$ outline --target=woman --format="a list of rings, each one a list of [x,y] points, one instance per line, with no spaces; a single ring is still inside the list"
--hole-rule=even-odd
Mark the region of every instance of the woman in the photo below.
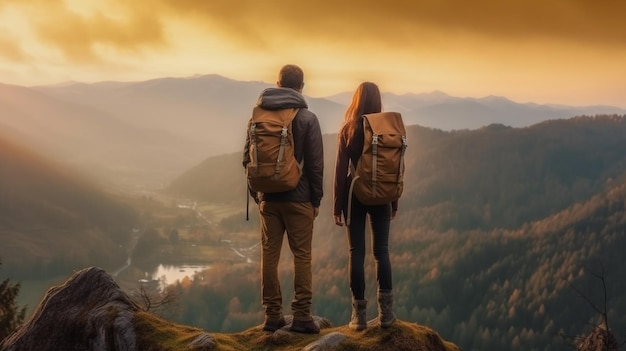
[[[381,326],[385,328],[394,323],[396,318],[393,312],[392,279],[388,248],[390,221],[395,217],[397,210],[397,201],[382,205],[364,205],[354,196],[348,202],[348,196],[351,180],[349,173],[350,162],[356,166],[362,152],[364,143],[362,115],[372,113],[377,113],[382,111],[381,95],[378,86],[371,82],[364,82],[358,86],[351,103],[346,110],[345,118],[338,135],[338,146],[335,170],[334,195],[334,218],[336,225],[341,226],[345,225],[341,217],[351,216],[346,219],[349,247],[349,269],[350,287],[352,295],[352,313],[349,327],[356,330],[362,330],[367,327],[366,312],[364,263],[365,255],[365,240],[366,220],[368,213],[373,241],[373,252],[376,263],[378,288],[377,298],[378,306],[378,320]]]

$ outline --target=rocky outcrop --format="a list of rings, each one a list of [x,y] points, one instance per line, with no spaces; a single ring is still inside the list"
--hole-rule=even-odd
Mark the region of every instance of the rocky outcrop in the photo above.
[[[137,315],[140,309],[119,287],[112,277],[100,268],[89,268],[77,272],[61,286],[51,288],[46,294],[31,318],[12,335],[5,339],[0,347],[1,351],[64,350],[109,350],[132,351],[140,349],[141,337],[137,335],[135,326]],[[215,344],[211,337],[198,330],[197,337],[190,341],[187,350],[211,350]]]
[[[327,319],[315,315],[314,320],[322,330],[317,336],[292,333],[287,330],[292,316],[286,316],[288,326],[273,333],[263,332],[261,324],[240,333],[222,334],[209,334],[197,328],[171,323],[140,309],[120,288],[110,275],[101,269],[92,267],[77,272],[61,286],[50,289],[28,322],[1,343],[0,351],[103,350],[140,351],[183,350],[194,351],[267,349],[272,350],[295,350],[318,351],[331,350],[341,347],[352,350],[412,350],[435,351],[461,351],[457,346],[442,339],[433,330],[417,324],[398,321],[390,328],[382,329],[371,323],[365,331],[357,332],[345,326],[334,328]]]

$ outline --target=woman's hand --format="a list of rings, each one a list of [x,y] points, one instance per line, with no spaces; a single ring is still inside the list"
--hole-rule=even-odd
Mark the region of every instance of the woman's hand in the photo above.
[[[334,215],[335,224],[338,226],[342,227],[344,224],[342,218],[342,216],[340,215]]]

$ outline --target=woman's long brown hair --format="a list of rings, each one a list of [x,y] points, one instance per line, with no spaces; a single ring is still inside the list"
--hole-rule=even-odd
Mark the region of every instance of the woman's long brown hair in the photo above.
[[[349,145],[361,121],[361,117],[365,114],[381,112],[382,110],[382,103],[380,91],[377,85],[371,82],[362,82],[357,88],[353,96],[352,101],[346,110],[343,124],[340,129],[339,137],[345,137]]]

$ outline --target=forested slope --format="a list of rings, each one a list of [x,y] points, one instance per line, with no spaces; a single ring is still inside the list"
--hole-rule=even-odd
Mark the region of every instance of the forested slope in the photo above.
[[[410,125],[406,185],[398,216],[392,223],[391,246],[397,313],[401,319],[428,325],[466,350],[568,350],[561,336],[584,333],[600,316],[575,290],[585,294],[590,301],[600,306],[604,303],[601,281],[596,276],[604,271],[607,287],[609,318],[618,338],[626,339],[626,321],[623,317],[626,306],[625,259],[622,252],[626,244],[626,120],[620,116],[597,116],[547,122],[521,129],[493,125],[479,130],[447,132]],[[179,318],[186,322],[226,331],[256,323],[262,318],[258,291],[258,265],[220,267],[178,287],[185,304]],[[327,136],[326,193],[314,238],[314,312],[340,324],[349,320],[350,310],[347,264],[347,246],[344,229],[334,226],[330,213],[334,137]],[[368,300],[375,301],[375,272],[371,254],[366,260],[368,276]],[[289,258],[283,260],[283,281],[288,292],[292,276]],[[244,221],[242,214],[222,222],[224,229]],[[206,317],[204,310],[221,311],[220,318],[215,320]],[[247,230],[257,231],[256,222],[247,224]],[[211,179],[211,171],[205,170],[205,179]],[[368,316],[375,317],[373,307]],[[239,162],[240,154],[232,158]]]
[[[414,220],[409,216],[400,215],[392,224],[391,247],[396,312],[401,319],[431,327],[466,350],[569,350],[561,335],[575,335],[587,332],[590,324],[597,323],[600,316],[585,299],[578,295],[577,290],[598,306],[604,305],[602,283],[596,276],[604,273],[608,286],[608,315],[617,337],[625,338],[626,283],[621,279],[626,273],[626,262],[622,251],[626,244],[626,180],[615,181],[603,192],[547,217],[512,230],[505,229],[440,232],[424,227],[406,225]],[[182,306],[179,312],[168,314],[168,318],[210,330],[237,331],[259,322],[263,319],[259,296],[258,263],[231,266],[217,264],[192,280],[176,284]],[[324,218],[318,218],[314,243],[314,314],[329,318],[334,324],[346,324],[350,315],[350,298],[348,285],[347,244],[342,228],[332,228]],[[371,302],[368,317],[375,318],[375,270],[371,254],[367,259],[367,299]],[[281,271],[287,311],[293,276],[290,257],[287,250],[283,256]]]
[[[125,250],[119,247],[128,241],[130,231],[136,220],[135,212],[119,201],[97,189],[97,186],[68,169],[43,158],[32,151],[0,135],[0,239],[1,243],[0,252],[5,270],[14,273],[20,271],[19,276],[67,273],[86,264],[118,265],[124,260]]]
[[[410,128],[409,140],[415,140],[411,149],[415,158],[408,157],[406,194],[403,198],[403,207],[414,212],[412,216],[418,223],[440,230],[454,229],[459,230],[502,228],[516,228],[530,221],[538,220],[588,198],[603,190],[606,183],[626,172],[626,119],[622,116],[596,116],[549,121],[525,128],[511,128],[495,125],[472,131],[462,131],[445,134],[435,140],[429,134],[437,132],[416,128]]]

